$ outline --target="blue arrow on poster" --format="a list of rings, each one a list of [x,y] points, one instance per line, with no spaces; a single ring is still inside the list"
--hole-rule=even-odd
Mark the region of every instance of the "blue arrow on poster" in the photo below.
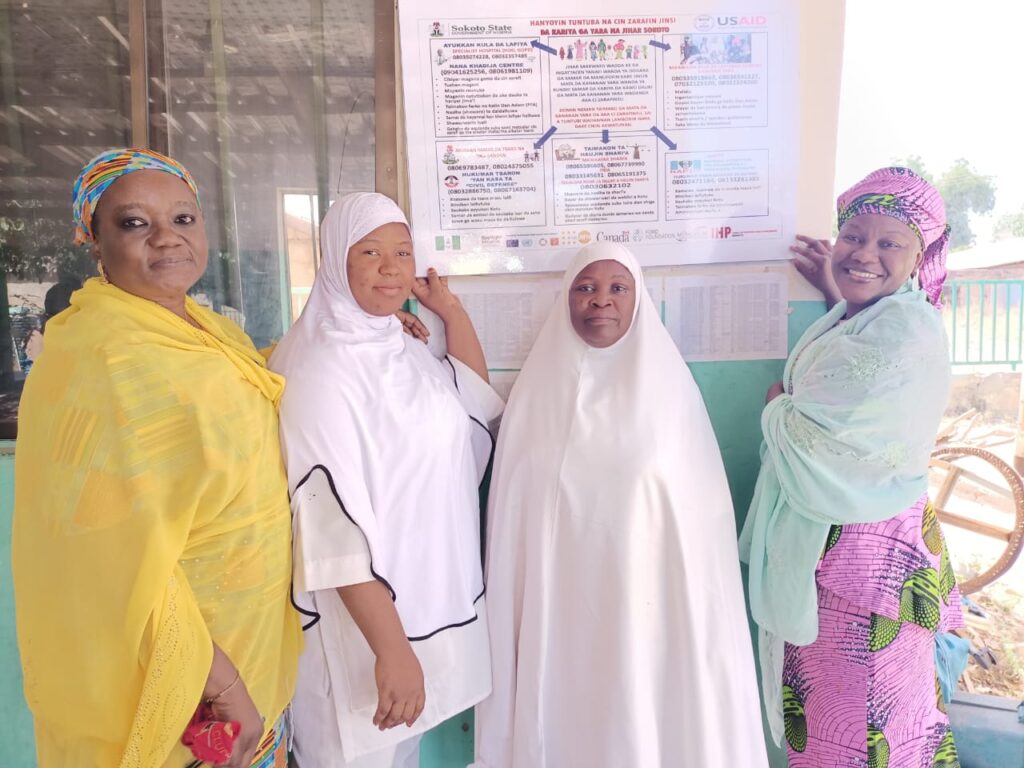
[[[531,46],[539,50],[542,50],[550,54],[555,55],[557,54],[557,51],[551,47],[541,43],[537,40],[531,40]]]
[[[652,39],[648,42],[652,46],[660,49],[664,51],[668,51],[671,50],[671,45],[667,44]]]
[[[652,126],[650,129],[652,133],[665,143],[669,148],[673,150],[677,149],[677,145],[656,126]]]
[[[540,149],[543,145],[557,130],[557,126],[552,126],[543,134],[539,140],[535,142],[533,146],[536,149]]]

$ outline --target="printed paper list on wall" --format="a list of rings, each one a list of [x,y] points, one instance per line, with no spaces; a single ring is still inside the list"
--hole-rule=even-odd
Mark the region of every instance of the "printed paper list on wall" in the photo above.
[[[791,237],[798,152],[796,42],[797,0],[754,0],[738,15],[706,2],[643,0],[642,13],[624,13],[623,3],[516,3],[517,18],[484,18],[475,3],[457,2],[399,4],[413,225],[420,260],[462,275],[560,270],[579,246],[598,239],[628,244],[645,266],[786,258],[784,244]]]
[[[689,362],[767,359],[785,359],[788,354],[788,279],[785,273],[774,272],[765,274],[737,274],[700,277],[694,276],[668,277],[665,281],[665,324],[684,358]]]

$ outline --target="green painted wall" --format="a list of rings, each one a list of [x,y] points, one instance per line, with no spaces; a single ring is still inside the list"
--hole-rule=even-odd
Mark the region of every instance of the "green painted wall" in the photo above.
[[[14,498],[14,479],[13,442],[1,441],[0,446],[0,767],[35,768],[33,729],[31,716],[25,704],[22,692],[22,677],[15,632],[10,538]]]
[[[759,452],[761,440],[760,418],[768,388],[782,377],[785,360],[764,360],[690,364],[691,369],[705,400],[724,460],[737,518],[737,530],[741,529],[751,499],[760,465]],[[804,301],[790,303],[788,348],[792,349],[806,329],[826,311],[825,302]],[[764,726],[771,768],[785,768],[789,765],[785,752],[771,743],[766,722]],[[754,626],[751,621],[751,633],[754,638]],[[742,577],[746,585],[746,569]]]
[[[691,369],[705,399],[723,455],[737,513],[737,524],[741,525],[751,497],[759,466],[760,416],[766,392],[770,385],[781,378],[784,360],[692,364]],[[12,445],[0,443],[0,468],[0,766],[35,767],[31,719],[24,703],[21,675],[15,636],[10,566],[10,533],[13,504],[13,456],[9,453]],[[462,768],[472,761],[473,719],[470,711],[446,722],[425,736],[421,752],[421,768]],[[809,324],[825,311],[822,302],[794,302],[790,304],[789,341],[790,349]],[[772,747],[771,761],[773,768],[786,768],[785,754]]]

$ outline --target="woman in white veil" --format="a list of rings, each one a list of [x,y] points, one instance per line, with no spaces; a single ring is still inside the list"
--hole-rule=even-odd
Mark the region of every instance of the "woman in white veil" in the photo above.
[[[614,244],[596,243],[581,250],[565,274],[562,292],[516,382],[502,424],[490,494],[486,570],[494,694],[477,708],[476,766],[483,768],[643,768],[672,765],[756,768],[767,765],[749,633],[740,578],[733,510],[720,454],[701,396],[645,289],[641,270],[629,250]]]
[[[486,425],[500,414],[503,404],[486,382],[486,364],[469,316],[434,271],[417,281],[410,232],[402,211],[384,195],[358,192],[333,203],[321,226],[322,264],[303,314],[272,354],[270,367],[288,379],[280,411],[282,450],[286,464],[293,517],[295,603],[308,619],[293,708],[294,754],[300,768],[395,768],[418,765],[418,734],[480,701],[491,690],[480,550],[478,487],[492,453],[493,441]],[[449,356],[439,362],[421,342],[405,334],[394,314],[411,293],[444,320]]]

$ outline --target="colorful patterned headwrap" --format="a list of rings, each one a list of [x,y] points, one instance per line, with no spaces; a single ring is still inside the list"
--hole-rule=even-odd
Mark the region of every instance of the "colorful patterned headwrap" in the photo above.
[[[141,170],[157,170],[169,173],[183,180],[196,196],[198,203],[198,190],[192,177],[182,165],[169,157],[150,150],[138,148],[124,148],[104,151],[87,163],[74,183],[72,195],[75,230],[74,243],[81,244],[94,241],[92,221],[95,210],[102,195],[112,183],[125,174]]]
[[[901,167],[889,167],[875,171],[838,197],[837,204],[839,227],[855,216],[874,213],[893,217],[910,227],[920,240],[924,254],[918,274],[920,284],[934,306],[941,308],[940,296],[947,273],[946,262],[949,234],[944,203],[936,188],[909,169]]]

